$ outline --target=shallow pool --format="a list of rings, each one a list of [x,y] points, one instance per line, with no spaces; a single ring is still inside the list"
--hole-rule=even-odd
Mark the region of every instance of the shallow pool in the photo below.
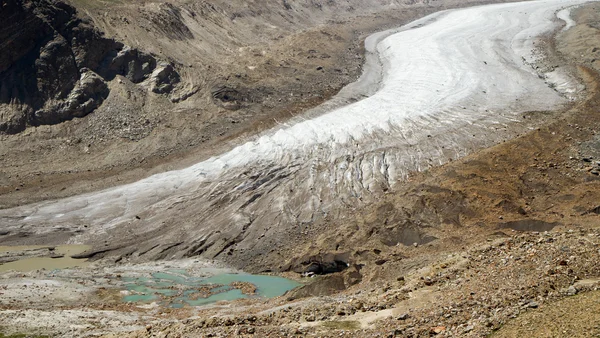
[[[62,269],[74,267],[83,267],[91,264],[85,259],[75,259],[70,256],[81,253],[91,248],[91,246],[85,245],[67,245],[49,246],[34,245],[30,246],[0,246],[0,253],[11,252],[22,252],[24,258],[13,261],[8,263],[0,264],[0,273],[11,270],[23,272],[32,271],[42,269],[50,270],[57,269]],[[28,257],[27,251],[32,250],[39,250],[45,248],[53,248],[52,253],[56,254],[58,258],[44,257]]]
[[[285,278],[275,276],[244,274],[221,274],[210,277],[197,277],[188,275],[185,271],[172,269],[164,272],[155,272],[146,277],[123,277],[122,279],[129,294],[122,299],[126,302],[157,302],[162,305],[177,308],[188,306],[199,306],[221,301],[230,301],[238,299],[263,297],[268,298],[280,296],[286,292],[297,287],[302,284]]]

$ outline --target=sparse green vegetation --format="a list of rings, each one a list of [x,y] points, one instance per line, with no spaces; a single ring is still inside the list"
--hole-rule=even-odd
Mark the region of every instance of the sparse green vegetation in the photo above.
[[[322,326],[330,329],[339,330],[358,330],[360,327],[360,323],[357,321],[328,321],[321,324]]]
[[[49,336],[44,335],[30,334],[18,333],[7,335],[3,333],[0,332],[0,338],[49,338]]]

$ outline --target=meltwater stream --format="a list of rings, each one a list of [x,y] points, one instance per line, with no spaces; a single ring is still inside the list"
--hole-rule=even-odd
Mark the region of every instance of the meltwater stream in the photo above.
[[[115,248],[132,247],[134,254],[153,259],[201,255],[212,258],[238,254],[250,259],[263,255],[291,236],[299,236],[315,221],[329,215],[340,215],[343,209],[374,201],[383,192],[392,190],[409,172],[444,163],[500,141],[508,135],[507,129],[520,127],[520,114],[527,111],[555,109],[569,101],[530,66],[537,56],[533,52],[535,38],[560,26],[568,16],[568,12],[560,12],[561,21],[556,13],[566,8],[587,2],[583,0],[544,0],[483,6],[440,12],[378,37],[370,48],[376,57],[365,67],[364,84],[357,90],[372,93],[368,98],[321,114],[309,114],[265,133],[225,153],[185,169],[158,174],[128,185],[54,201],[48,201],[0,211],[0,226],[8,233],[31,232],[39,234],[61,231],[72,234],[72,243],[97,243],[101,239]],[[569,86],[569,80],[561,78],[561,87]]]

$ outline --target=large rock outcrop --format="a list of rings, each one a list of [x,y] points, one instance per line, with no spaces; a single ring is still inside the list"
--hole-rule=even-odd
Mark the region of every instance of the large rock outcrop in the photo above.
[[[110,93],[107,83],[120,74],[134,83],[139,83],[150,78],[151,87],[154,92],[163,94],[172,91],[181,78],[172,66],[158,61],[154,56],[126,46],[119,42],[106,38],[87,20],[77,16],[76,10],[64,2],[47,0],[1,0],[0,17],[3,27],[0,31],[0,46],[3,51],[0,55],[0,133],[18,133],[30,125],[56,124],[77,117],[83,117],[101,105]]]

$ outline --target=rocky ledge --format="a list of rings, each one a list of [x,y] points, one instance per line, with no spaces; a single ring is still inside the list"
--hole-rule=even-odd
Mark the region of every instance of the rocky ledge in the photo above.
[[[171,94],[180,80],[180,76],[171,64],[158,60],[154,56],[129,47],[115,40],[106,38],[93,25],[91,21],[78,15],[75,8],[61,1],[43,0],[3,0],[0,12],[0,21],[4,23],[0,35],[0,45],[3,51],[0,55],[0,133],[14,134],[23,131],[28,126],[55,124],[87,115],[100,106],[110,93],[110,87],[107,83],[119,75],[136,84],[143,85],[153,92],[159,94]]]

